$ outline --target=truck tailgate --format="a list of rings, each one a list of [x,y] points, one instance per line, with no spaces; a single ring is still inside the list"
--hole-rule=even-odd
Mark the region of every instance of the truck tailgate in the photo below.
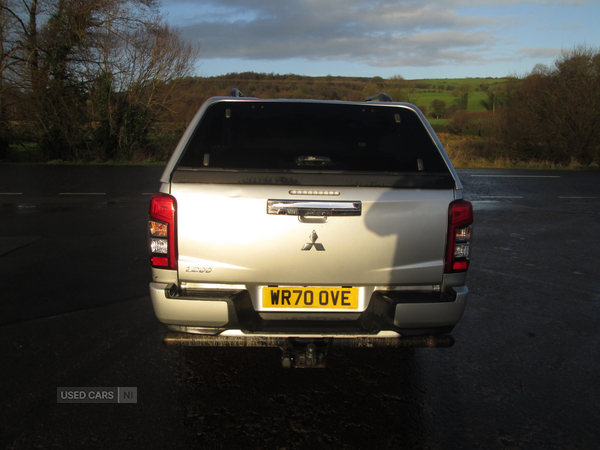
[[[226,284],[354,286],[373,285],[423,285],[440,284],[442,279],[448,218],[448,206],[454,199],[453,190],[399,189],[346,187],[335,190],[329,187],[325,191],[335,191],[336,195],[291,195],[292,186],[213,185],[198,183],[172,183],[171,192],[177,202],[178,274],[180,282]],[[268,214],[267,205],[269,200],[312,202],[347,202],[360,203],[360,215],[320,217]]]

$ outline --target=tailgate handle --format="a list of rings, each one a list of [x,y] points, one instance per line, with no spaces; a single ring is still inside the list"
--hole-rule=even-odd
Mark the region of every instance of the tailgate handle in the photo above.
[[[277,200],[268,200],[267,205],[267,214],[278,215],[289,215],[319,217],[340,216],[361,216],[362,212],[362,205],[360,201],[299,201]]]

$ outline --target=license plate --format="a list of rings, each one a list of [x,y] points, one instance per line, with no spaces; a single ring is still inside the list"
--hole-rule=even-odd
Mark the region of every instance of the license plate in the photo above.
[[[265,308],[282,308],[305,309],[358,309],[358,288],[319,288],[287,287],[264,287],[262,291],[262,306]]]

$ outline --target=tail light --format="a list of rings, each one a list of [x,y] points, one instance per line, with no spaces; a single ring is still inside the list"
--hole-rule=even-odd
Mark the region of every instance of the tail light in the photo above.
[[[445,269],[445,273],[463,272],[467,270],[469,265],[471,229],[473,221],[473,214],[472,205],[469,201],[463,200],[458,200],[450,203],[449,213],[448,240]]]
[[[154,194],[151,199],[149,214],[149,236],[150,258],[152,267],[167,269],[176,269],[176,228],[175,224],[176,218],[176,201],[174,197],[166,194]]]

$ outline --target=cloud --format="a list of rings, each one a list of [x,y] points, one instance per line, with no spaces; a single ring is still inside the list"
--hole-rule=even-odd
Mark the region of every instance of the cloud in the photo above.
[[[562,53],[562,49],[558,48],[537,48],[527,47],[525,48],[519,49],[517,53],[525,58],[530,59],[555,59],[559,57]]]
[[[185,24],[180,27],[184,38],[202,44],[202,58],[238,58],[250,60],[276,60],[299,58],[311,61],[338,61],[357,62],[377,67],[412,66],[426,66],[481,63],[491,60],[490,51],[500,40],[494,34],[505,24],[501,18],[480,17],[457,12],[457,8],[474,6],[523,3],[523,0],[500,0],[493,2],[481,0],[435,0],[431,1],[409,0],[330,0],[326,2],[318,0],[218,0],[198,1],[170,0],[169,5],[187,8]],[[578,3],[585,0],[566,0],[561,3]],[[551,0],[544,3],[558,3]]]

